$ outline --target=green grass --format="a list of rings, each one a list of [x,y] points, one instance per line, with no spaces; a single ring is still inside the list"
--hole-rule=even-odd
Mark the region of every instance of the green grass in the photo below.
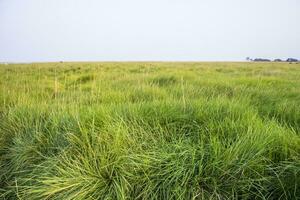
[[[300,65],[284,63],[37,63],[0,65],[0,199],[191,199],[300,199]]]

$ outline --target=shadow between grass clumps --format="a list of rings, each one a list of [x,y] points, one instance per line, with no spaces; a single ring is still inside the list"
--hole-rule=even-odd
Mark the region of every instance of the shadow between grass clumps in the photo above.
[[[94,80],[95,79],[93,75],[82,75],[80,76],[73,81],[72,81],[69,83],[67,83],[67,87],[73,87],[73,86],[77,87],[77,86],[85,84]]]
[[[149,82],[152,84],[157,85],[161,87],[166,86],[173,85],[178,82],[179,82],[177,78],[175,76],[167,75],[169,76],[165,75],[164,76],[160,76],[156,77],[152,80]]]

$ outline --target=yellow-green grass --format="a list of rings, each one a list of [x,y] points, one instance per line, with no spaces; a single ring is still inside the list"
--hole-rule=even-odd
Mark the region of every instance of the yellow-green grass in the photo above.
[[[149,63],[129,63],[45,63],[0,65],[0,199],[204,199],[298,199],[300,195],[300,64],[278,63]]]

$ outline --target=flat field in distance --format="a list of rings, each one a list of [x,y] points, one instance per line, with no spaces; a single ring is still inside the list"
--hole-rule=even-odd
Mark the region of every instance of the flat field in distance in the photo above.
[[[164,63],[126,63],[45,63],[0,65],[0,199],[185,199],[298,199],[300,195],[300,64],[278,63],[186,63],[182,62]]]

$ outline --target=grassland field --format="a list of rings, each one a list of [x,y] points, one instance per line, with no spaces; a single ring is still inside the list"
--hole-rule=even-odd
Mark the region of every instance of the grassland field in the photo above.
[[[223,62],[208,63],[202,62],[129,62],[85,63],[0,64],[0,199],[22,199],[26,200],[51,199],[59,200],[66,199],[203,199],[300,199],[300,64],[243,62],[239,63]]]

